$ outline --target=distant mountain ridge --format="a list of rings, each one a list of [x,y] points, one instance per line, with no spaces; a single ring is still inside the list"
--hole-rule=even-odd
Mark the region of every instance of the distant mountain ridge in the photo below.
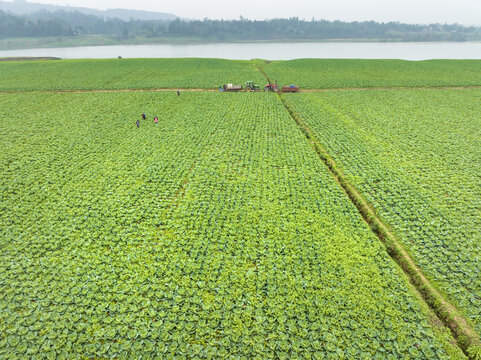
[[[40,11],[56,12],[60,10],[69,11],[77,11],[85,14],[98,16],[106,18],[115,18],[127,21],[131,19],[140,20],[157,20],[172,21],[179,17],[173,14],[139,10],[117,9],[100,10],[82,7],[65,6],[45,4],[36,3],[32,3],[22,0],[16,0],[12,2],[8,2],[0,1],[0,10],[17,15],[26,15]]]

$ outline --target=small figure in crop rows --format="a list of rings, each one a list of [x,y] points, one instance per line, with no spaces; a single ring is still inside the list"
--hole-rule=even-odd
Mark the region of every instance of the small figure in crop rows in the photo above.
[[[180,91],[177,91],[177,95],[180,96]]]
[[[140,120],[138,119],[137,118],[135,125],[136,123],[137,128],[139,128],[140,124]]]
[[[157,116],[155,116],[154,118],[154,122],[156,125],[159,121]]]
[[[146,118],[146,114],[144,113],[142,113],[142,119],[145,120]]]

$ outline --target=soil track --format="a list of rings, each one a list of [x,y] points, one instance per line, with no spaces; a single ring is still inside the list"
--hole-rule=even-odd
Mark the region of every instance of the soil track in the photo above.
[[[178,92],[176,91],[185,92],[218,92],[220,91],[217,89],[187,88],[157,88],[155,89],[103,89],[85,90],[77,89],[55,90],[8,90],[0,91],[0,93],[14,93],[12,94],[21,93],[110,93],[133,92]],[[426,90],[430,89],[447,90],[458,90],[477,89],[481,89],[481,85],[475,85],[473,86],[447,86],[425,87],[374,87],[356,88],[352,87],[340,88],[314,89],[301,89],[299,93],[332,92],[339,91],[357,91],[380,90]]]
[[[450,90],[455,90],[476,89],[480,89],[481,87],[480,85],[475,85],[471,86],[429,86],[423,87],[425,86],[417,87],[398,87],[394,86],[388,87],[363,87],[365,88],[357,87],[336,88],[320,89],[305,89],[299,91],[302,93],[325,92],[332,91],[354,91],[377,90],[427,90],[431,89]]]
[[[21,93],[111,93],[134,92],[175,92],[179,91],[186,92],[214,92],[219,90],[217,89],[202,89],[198,88],[194,89],[172,88],[159,88],[157,89],[105,89],[83,90],[76,89],[66,90],[24,90],[0,91],[0,93],[14,93],[12,94]]]

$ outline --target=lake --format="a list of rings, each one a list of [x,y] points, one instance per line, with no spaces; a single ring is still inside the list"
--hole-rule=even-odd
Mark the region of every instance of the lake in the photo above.
[[[301,58],[344,58],[387,59],[423,60],[432,59],[481,59],[481,42],[435,42],[366,43],[332,42],[303,42],[301,43],[223,43],[188,45],[159,44],[155,45],[128,45],[49,48],[14,50],[0,51],[0,57],[15,57],[19,56],[44,57],[57,57],[65,59],[102,58],[116,58],[120,56],[124,58],[176,58],[191,57],[237,59],[251,59],[256,58],[286,60]]]

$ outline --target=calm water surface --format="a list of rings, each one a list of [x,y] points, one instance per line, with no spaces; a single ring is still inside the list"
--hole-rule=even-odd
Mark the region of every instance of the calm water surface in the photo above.
[[[481,42],[470,42],[456,43],[452,42],[420,43],[307,43],[225,43],[190,45],[135,45],[78,47],[31,49],[0,51],[0,57],[29,56],[39,56],[58,57],[66,59],[97,58],[116,58],[120,56],[124,58],[177,58],[190,57],[240,59],[251,59],[255,58],[287,60],[301,58],[345,58],[388,59],[422,60],[431,59],[481,59]]]

